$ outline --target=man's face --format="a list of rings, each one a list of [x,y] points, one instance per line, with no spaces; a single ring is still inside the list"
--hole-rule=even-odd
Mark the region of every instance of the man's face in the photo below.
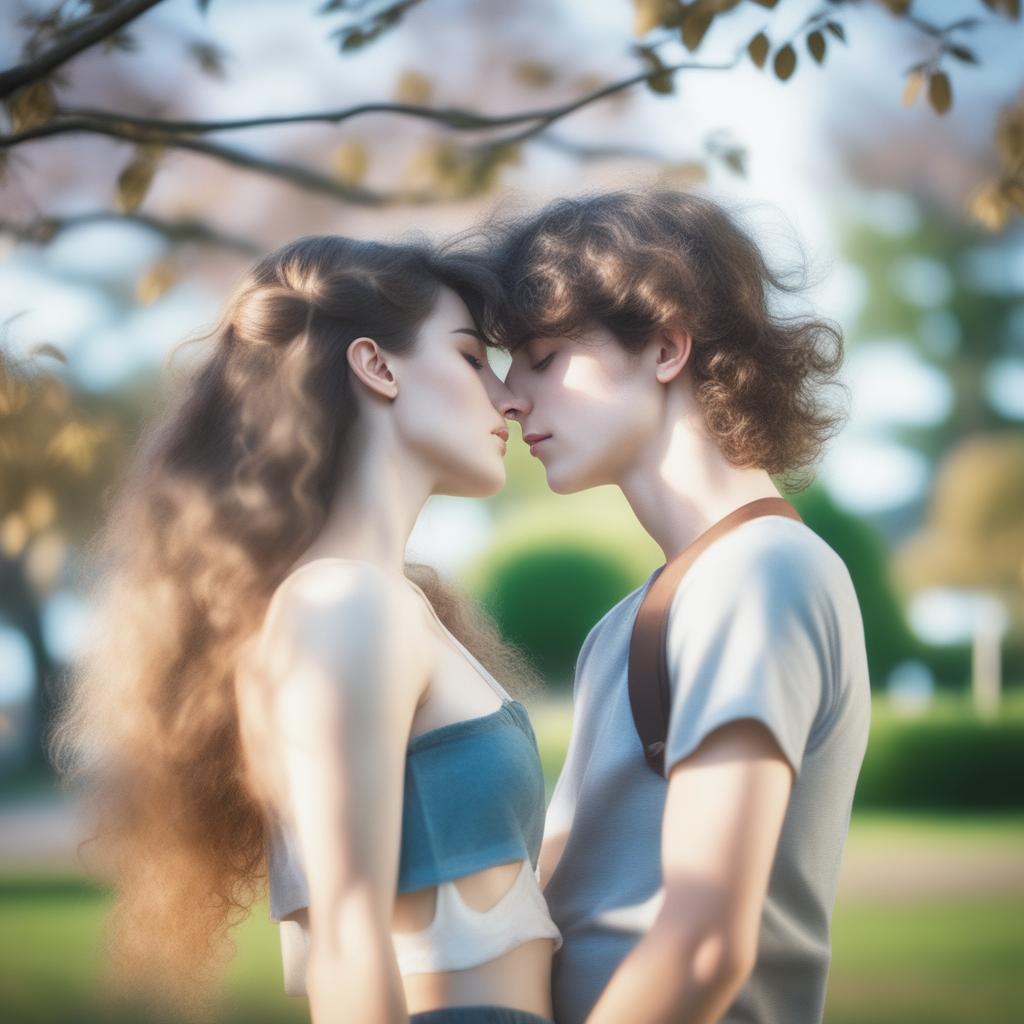
[[[595,326],[580,337],[547,336],[533,339],[513,354],[505,384],[521,403],[519,418],[527,445],[537,438],[530,451],[544,464],[550,488],[557,493],[569,493],[621,481],[640,454],[644,442],[657,427],[661,387],[656,378],[649,347],[634,355],[624,349],[606,328]]]

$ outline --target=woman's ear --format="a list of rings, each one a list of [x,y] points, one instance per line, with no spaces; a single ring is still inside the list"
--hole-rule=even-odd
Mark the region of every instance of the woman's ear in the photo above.
[[[656,362],[655,366],[657,378],[661,383],[668,383],[679,375],[689,358],[692,348],[692,339],[690,334],[681,328],[669,327],[661,330],[655,342]]]
[[[374,340],[364,336],[356,339],[350,343],[346,355],[350,368],[359,380],[372,392],[389,399],[394,399],[398,393],[398,384],[388,364],[386,355]]]

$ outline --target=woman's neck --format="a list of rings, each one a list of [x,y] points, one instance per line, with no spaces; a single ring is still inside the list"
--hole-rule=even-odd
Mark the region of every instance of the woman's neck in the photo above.
[[[403,573],[407,541],[432,488],[419,466],[410,464],[408,456],[382,441],[359,444],[357,456],[348,464],[331,506],[327,521],[312,543],[294,564],[293,568],[320,558],[344,558],[369,561],[395,572]]]

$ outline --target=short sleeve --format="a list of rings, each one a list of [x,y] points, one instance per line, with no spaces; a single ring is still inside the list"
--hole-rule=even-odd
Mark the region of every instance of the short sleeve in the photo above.
[[[766,725],[797,775],[815,723],[827,714],[832,688],[829,602],[812,554],[797,543],[773,543],[773,534],[737,533],[718,540],[701,555],[678,586],[670,611],[666,647],[672,702],[665,754],[666,776],[676,762],[692,753],[709,733],[730,721],[751,718]]]

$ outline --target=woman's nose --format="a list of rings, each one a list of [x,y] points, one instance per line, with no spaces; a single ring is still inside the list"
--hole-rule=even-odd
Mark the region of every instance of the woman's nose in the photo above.
[[[496,404],[503,417],[521,422],[529,413],[531,406],[530,402],[524,397],[515,394],[506,387]]]

